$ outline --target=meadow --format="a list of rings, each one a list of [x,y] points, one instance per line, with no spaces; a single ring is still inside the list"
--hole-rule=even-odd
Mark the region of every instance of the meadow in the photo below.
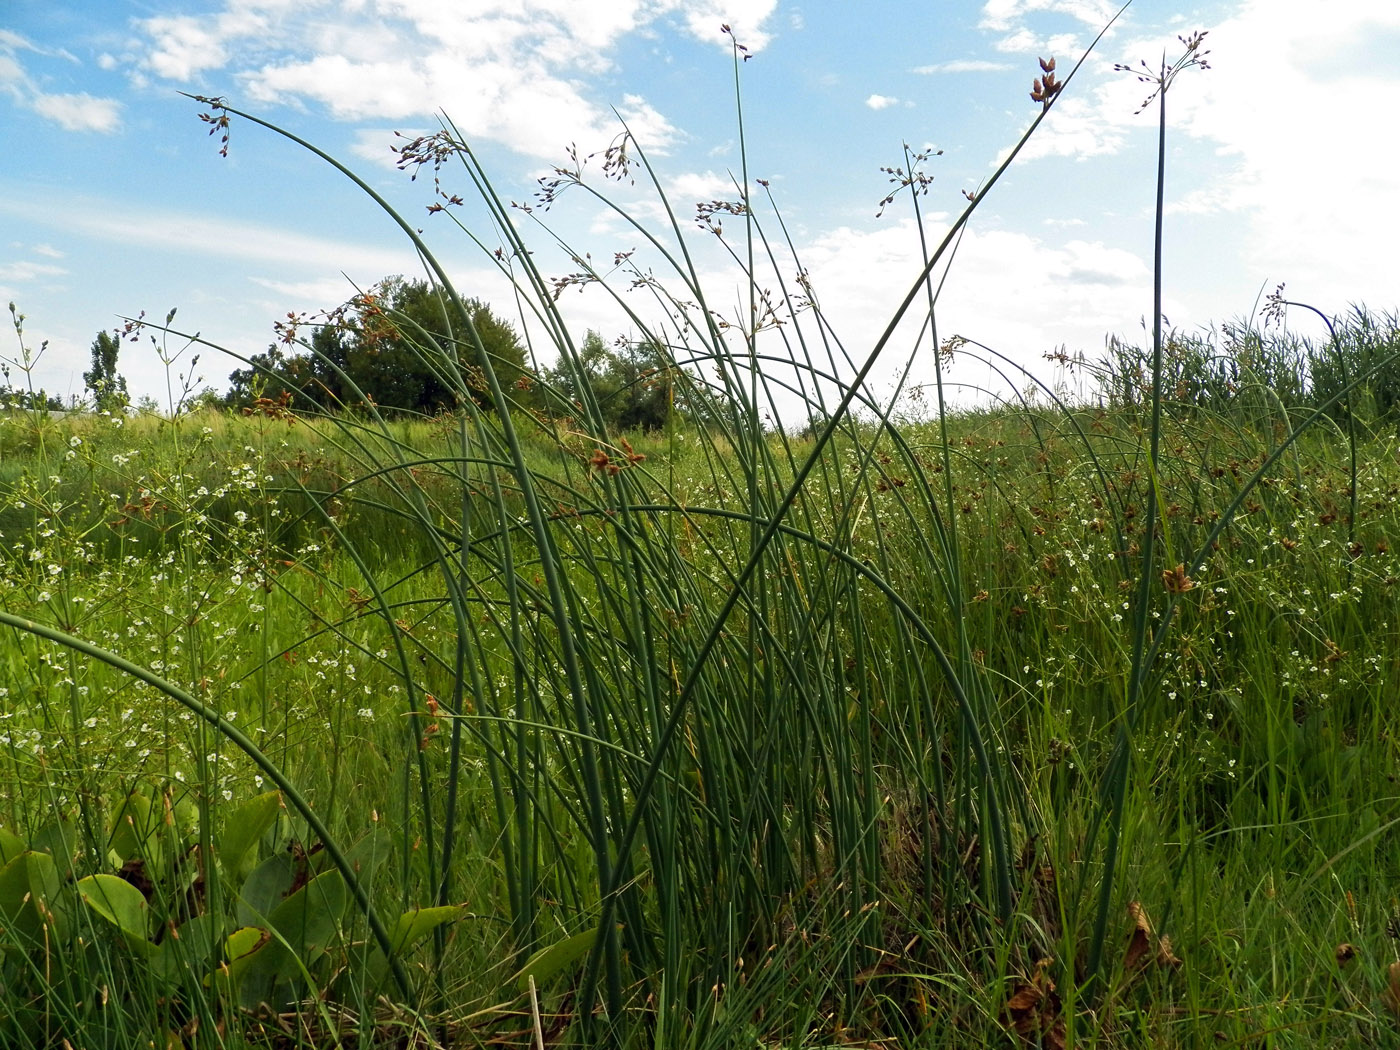
[[[901,347],[896,322],[858,358],[833,341],[808,287],[760,300],[781,220],[748,198],[727,204],[736,264],[754,292],[744,324],[720,324],[688,262],[680,229],[638,229],[672,273],[624,272],[610,283],[649,287],[672,320],[647,332],[673,363],[650,377],[688,408],[655,433],[615,434],[589,395],[549,412],[516,410],[492,367],[468,376],[450,352],[430,359],[461,393],[458,410],[429,420],[386,417],[372,405],[296,416],[270,400],[242,413],[0,415],[0,762],[0,1045],[60,1047],[429,1046],[878,1047],[1386,1046],[1400,1024],[1397,758],[1389,702],[1400,667],[1395,595],[1400,467],[1388,389],[1400,344],[1395,319],[1354,311],[1323,345],[1298,342],[1271,316],[1211,340],[1152,327],[1150,347],[1113,346],[1080,399],[1037,384],[987,348],[936,338],[937,266],[1014,151],[915,273],[901,313],[923,310],[933,339]],[[477,188],[502,249],[490,248],[565,368],[577,348],[507,206],[450,126],[406,155]],[[941,371],[955,354],[987,355],[1025,395],[957,412],[946,406]],[[864,382],[881,355],[932,360],[940,382],[877,399]],[[810,411],[801,435],[771,426],[774,405],[797,395]],[[411,223],[400,220],[446,300],[458,295]],[[543,193],[598,193],[585,171],[562,169]],[[1195,37],[1159,80],[1157,98],[1202,54]],[[1050,65],[1023,145],[1060,94]],[[205,98],[215,131],[259,119]],[[649,178],[644,158],[628,143],[608,160]],[[576,279],[610,287],[578,254]],[[920,185],[911,167],[904,190],[917,213]]]

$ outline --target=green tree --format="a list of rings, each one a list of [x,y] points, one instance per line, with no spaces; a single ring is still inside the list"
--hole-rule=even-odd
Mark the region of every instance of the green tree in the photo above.
[[[482,300],[468,299],[459,308],[426,281],[395,276],[382,281],[330,313],[312,332],[305,352],[298,352],[294,326],[283,328],[283,342],[252,358],[249,368],[232,372],[229,402],[246,405],[259,396],[276,399],[287,393],[293,408],[330,407],[360,404],[362,395],[381,408],[432,414],[455,408],[468,398],[483,408],[494,408],[473,332],[480,341],[507,397],[532,406],[534,398],[524,348],[512,325],[496,316]]]
[[[568,411],[583,415],[585,386],[596,402],[604,423],[613,431],[664,429],[673,411],[692,422],[701,422],[712,395],[698,386],[693,376],[673,363],[667,348],[653,342],[620,339],[609,346],[597,331],[589,331],[579,349],[576,362],[562,360],[546,374],[550,387],[569,404]]]
[[[62,411],[65,407],[62,399],[43,390],[31,391],[6,384],[0,386],[0,410],[20,409],[44,412],[55,411]]]
[[[125,378],[117,372],[117,360],[121,341],[113,334],[103,331],[98,334],[91,347],[91,369],[84,373],[85,388],[91,393],[95,410],[102,412],[121,413],[130,402]]]

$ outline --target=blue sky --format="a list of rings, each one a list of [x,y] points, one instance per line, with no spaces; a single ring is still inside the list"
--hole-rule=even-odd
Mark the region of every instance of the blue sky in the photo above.
[[[61,396],[81,392],[93,335],[144,309],[242,354],[264,350],[287,312],[332,308],[383,275],[420,272],[403,239],[357,190],[313,156],[247,122],[235,122],[227,159],[180,91],[224,96],[345,159],[423,228],[463,289],[513,313],[509,292],[482,253],[442,217],[426,215],[432,187],[393,168],[392,132],[426,133],[445,111],[480,152],[504,196],[524,201],[572,141],[585,154],[608,146],[621,112],[652,157],[720,309],[737,310],[742,297],[717,241],[688,220],[697,201],[733,197],[739,157],[727,22],[753,57],[741,70],[749,174],[769,181],[801,260],[780,260],[778,277],[808,272],[833,328],[860,357],[919,271],[918,236],[907,201],[875,214],[904,143],[943,150],[924,167],[935,178],[921,207],[934,240],[1037,112],[1027,94],[1040,57],[1055,56],[1063,74],[1118,6],[1101,0],[997,0],[921,4],[827,0],[472,0],[141,0],[8,0],[0,14],[0,302],[17,302],[31,347],[50,342],[34,381]],[[1177,34],[1206,29],[1212,69],[1185,74],[1169,96],[1166,316],[1184,330],[1249,315],[1259,295],[1286,280],[1289,294],[1336,313],[1359,301],[1384,312],[1400,304],[1400,164],[1389,103],[1400,89],[1400,6],[1389,0],[1214,0],[1197,4],[1138,0],[1111,30],[1022,159],[973,218],[939,303],[939,334],[973,337],[1054,381],[1043,355],[1061,346],[1096,357],[1110,331],[1137,338],[1151,306],[1151,225],[1156,136],[1152,114],[1134,115],[1146,89],[1111,66],[1178,53]],[[599,260],[638,247],[639,236],[578,193],[542,217],[578,251]],[[597,289],[563,296],[570,323],[614,336],[628,326]],[[126,345],[119,366],[135,391],[164,397],[167,370],[150,346]],[[659,215],[652,191],[616,187],[627,210],[653,224]],[[196,373],[221,390],[236,362],[205,350]],[[546,271],[571,268],[543,234],[533,233]],[[876,379],[877,391],[914,345],[912,330]],[[987,367],[961,360],[958,379],[988,383]],[[469,204],[460,217],[495,243]],[[915,378],[932,374],[928,353],[916,354]],[[19,344],[6,330],[0,353],[12,358]]]

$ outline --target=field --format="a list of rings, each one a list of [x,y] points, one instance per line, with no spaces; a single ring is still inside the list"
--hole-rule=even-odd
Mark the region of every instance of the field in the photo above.
[[[636,272],[673,311],[674,328],[652,333],[673,364],[652,376],[677,406],[661,431],[617,434],[589,394],[553,412],[514,410],[493,369],[466,376],[453,352],[432,359],[460,392],[458,411],[423,420],[381,415],[372,405],[298,416],[267,400],[242,413],[0,415],[0,761],[0,1045],[90,1047],[322,1046],[993,1047],[1391,1046],[1400,1022],[1400,844],[1393,698],[1400,662],[1397,589],[1396,322],[1357,311],[1315,346],[1273,328],[1229,330],[1218,344],[1154,326],[1150,348],[1115,346],[1074,403],[1043,387],[1001,404],[951,411],[937,382],[920,398],[873,399],[863,382],[879,357],[981,353],[960,342],[889,349],[896,326],[855,360],[828,342],[809,289],[760,305],[756,273],[748,326],[720,327],[683,262],[676,287]],[[578,365],[575,345],[503,204],[485,189],[509,269],[566,368]],[[769,424],[779,397],[771,369],[751,367],[779,339],[811,423],[798,434]],[[935,269],[994,176],[915,276],[907,303],[935,315]],[[417,154],[487,185],[469,150],[445,132]],[[726,208],[748,264],[769,248],[754,206]],[[458,296],[408,222],[444,297]],[[253,119],[206,99],[217,122]]]

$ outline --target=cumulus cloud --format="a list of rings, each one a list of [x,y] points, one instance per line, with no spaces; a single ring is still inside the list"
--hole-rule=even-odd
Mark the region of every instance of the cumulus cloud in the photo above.
[[[776,7],[776,0],[661,0],[657,7],[662,10],[680,10],[690,34],[702,42],[714,42],[728,48],[729,42],[718,34],[721,25],[729,25],[737,42],[755,54],[772,40],[765,26]]]
[[[1400,215],[1392,203],[1400,197],[1400,170],[1394,165],[1392,137],[1377,131],[1377,101],[1394,96],[1400,81],[1390,62],[1370,62],[1359,68],[1354,58],[1400,31],[1400,8],[1373,0],[1331,7],[1327,19],[1315,19],[1316,4],[1304,0],[1245,0],[1236,15],[1211,30],[1205,44],[1214,50],[1209,71],[1182,81],[1171,100],[1174,125],[1187,134],[1210,143],[1236,167],[1228,181],[1234,192],[1199,194],[1179,202],[1182,208],[1239,210],[1248,216],[1250,235],[1244,249],[1247,261],[1282,278],[1294,273],[1314,273],[1312,294],[1348,301],[1396,302],[1396,290],[1369,260],[1389,252],[1400,237]],[[1287,84],[1287,100],[1260,97],[1259,84]],[[1314,146],[1302,145],[1298,129],[1318,129]]]
[[[1020,158],[1027,160],[1050,156],[1063,156],[1082,161],[1119,152],[1127,141],[1130,125],[1126,119],[1116,119],[1108,108],[1096,102],[1079,97],[1068,97],[1056,103],[1045,123],[1023,148]],[[1005,158],[1005,150],[998,158],[998,163]],[[1125,117],[1131,110],[1122,110]]]
[[[1188,144],[1217,171],[1207,184],[1186,184],[1167,200],[1168,213],[1192,223],[1216,215],[1236,223],[1229,248],[1237,254],[1229,284],[1242,295],[1266,282],[1307,280],[1310,296],[1342,306],[1359,300],[1389,305],[1396,301],[1395,288],[1369,260],[1388,253],[1400,237],[1400,170],[1392,163],[1393,144],[1375,129],[1377,100],[1392,97],[1400,86],[1400,75],[1374,51],[1400,31],[1400,6],[1374,0],[1334,6],[1326,20],[1317,20],[1315,0],[1240,0],[1232,15],[1209,30],[1210,70],[1189,72],[1174,84],[1168,101],[1168,140],[1177,152]],[[1022,157],[1066,156],[1080,159],[1121,152],[1132,138],[1144,144],[1155,126],[1156,112],[1136,113],[1151,86],[1107,71],[1109,62],[1169,61],[1183,50],[1174,34],[1196,28],[1178,23],[1170,31],[1118,41],[1086,71],[1099,78],[1057,104],[1043,131],[1032,139]],[[1001,0],[984,8],[984,27],[1000,33],[1010,24],[1031,33],[1017,20],[1028,12],[1054,7],[1025,0]],[[1287,84],[1287,100],[1260,95],[1259,84]],[[1085,19],[1094,12],[1091,4],[1078,13]]]
[[[30,100],[30,107],[42,117],[53,121],[68,131],[93,131],[103,133],[112,133],[121,127],[121,104],[113,99],[95,97],[85,93],[63,94],[49,94],[35,93]]]
[[[897,98],[876,94],[871,94],[865,101],[865,105],[873,110],[882,110],[896,105],[901,101]]]
[[[667,195],[673,204],[683,207],[700,202],[734,199],[738,193],[732,176],[711,171],[682,173],[668,179]]]
[[[1011,230],[971,228],[963,238],[940,296],[937,315],[940,340],[956,334],[981,342],[1043,380],[1053,380],[1054,369],[1043,356],[1061,345],[1096,358],[1106,333],[1120,328],[1124,318],[1138,316],[1144,299],[1150,300],[1151,272],[1145,261],[1134,253],[1095,241],[1036,236]],[[803,260],[825,317],[852,357],[859,360],[867,354],[923,266],[917,230],[911,219],[872,230],[841,227],[818,236],[804,249]],[[932,356],[926,332],[920,337],[923,301],[919,301],[896,333],[880,372],[886,379],[913,354],[916,362],[911,381],[926,382],[932,379]],[[1002,394],[1010,393],[1005,381],[989,371],[985,353],[970,348],[955,359],[953,381],[988,386]],[[932,216],[928,228],[930,243],[937,243],[950,217]],[[1013,386],[1023,386],[1027,375],[1008,367]]]
[[[1038,13],[1066,15],[1096,29],[1106,24],[1115,14],[1121,5],[1113,0],[987,0],[983,7],[981,28],[1001,32],[1014,28],[1027,15]]]
[[[222,67],[228,59],[228,52],[214,25],[210,22],[190,16],[148,18],[144,26],[155,44],[145,61],[151,71],[164,78],[185,82],[197,73]]]
[[[139,72],[185,83],[214,69],[238,81],[249,99],[263,104],[322,104],[335,119],[353,122],[422,119],[446,110],[470,138],[502,142],[527,155],[552,158],[570,141],[591,142],[611,138],[616,126],[611,109],[588,95],[582,78],[609,71],[613,53],[624,38],[662,22],[700,41],[729,47],[722,24],[753,54],[769,42],[768,24],[777,0],[623,0],[591,5],[569,0],[482,0],[467,10],[435,0],[357,0],[353,5],[320,0],[225,0],[223,9],[202,17],[160,15],[137,23],[146,39]],[[618,109],[640,143],[653,152],[663,152],[681,138],[678,129],[643,97],[629,94]]]
[[[122,105],[114,99],[94,96],[86,93],[48,93],[39,88],[34,77],[27,72],[14,53],[21,50],[47,57],[58,57],[71,62],[76,60],[65,50],[39,48],[14,32],[0,31],[0,84],[18,104],[69,131],[90,131],[110,133],[120,129]]]

